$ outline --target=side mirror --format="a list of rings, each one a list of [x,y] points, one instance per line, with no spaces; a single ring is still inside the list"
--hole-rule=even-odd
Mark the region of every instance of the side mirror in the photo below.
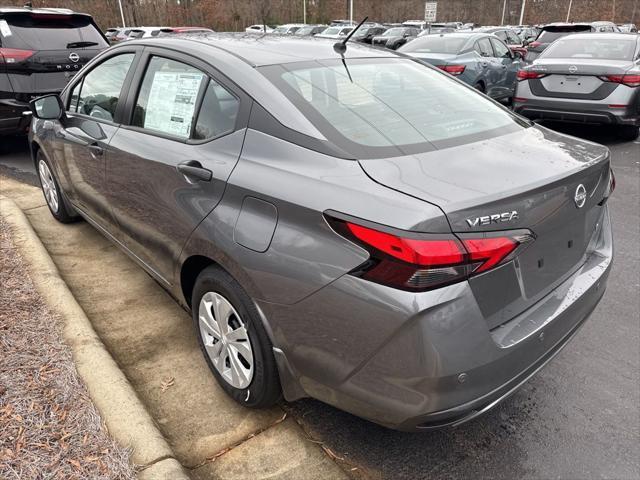
[[[56,94],[51,94],[37,98],[29,102],[30,109],[34,117],[43,120],[56,120],[61,118],[64,114],[64,109],[61,98]]]

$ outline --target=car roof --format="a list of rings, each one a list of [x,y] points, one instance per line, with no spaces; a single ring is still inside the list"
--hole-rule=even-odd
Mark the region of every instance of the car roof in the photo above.
[[[151,39],[143,39],[127,42],[131,45],[137,43],[160,46],[183,51],[187,45],[178,42],[190,42],[199,53],[205,51],[209,48],[223,51],[255,67],[269,65],[318,60],[319,59],[340,59],[341,57],[333,48],[335,41],[310,37],[257,36],[243,33],[202,33],[192,34],[186,33],[178,38],[169,36]],[[347,50],[344,54],[344,58],[399,58],[400,56],[390,50],[375,49],[369,46],[354,42],[349,42]]]
[[[43,15],[81,15],[90,16],[89,14],[76,12],[70,9],[62,8],[39,8],[17,7],[0,7],[0,14],[9,13],[31,13]]]
[[[585,33],[574,33],[566,36],[562,39],[574,38],[587,39],[608,39],[615,40],[630,39],[635,39],[640,42],[640,36],[634,33],[618,32],[604,32],[600,33],[592,32],[587,32]]]

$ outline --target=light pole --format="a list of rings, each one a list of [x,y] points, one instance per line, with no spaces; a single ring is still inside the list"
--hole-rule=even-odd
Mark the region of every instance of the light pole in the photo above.
[[[522,4],[520,16],[519,23],[519,25],[523,25],[526,2],[526,0],[522,0]]]
[[[353,0],[350,0],[350,24],[353,25]]]
[[[122,0],[118,0],[121,17],[122,23],[122,27],[125,28],[126,28],[125,20],[123,10],[122,4]]]
[[[566,20],[567,24],[569,21],[572,5],[572,0],[569,0],[568,10]]]
[[[303,23],[305,24],[307,23],[306,18],[306,0],[303,0]]]
[[[503,8],[501,21],[501,25],[504,25],[505,13],[506,8],[507,0],[504,0],[503,4]]]

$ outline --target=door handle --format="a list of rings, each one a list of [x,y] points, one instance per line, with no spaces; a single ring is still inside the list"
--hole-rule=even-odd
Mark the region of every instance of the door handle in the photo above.
[[[102,156],[104,152],[104,149],[96,143],[94,143],[88,145],[88,149],[89,149],[92,156],[97,157]]]
[[[188,181],[211,181],[212,177],[212,171],[203,167],[200,162],[194,160],[190,160],[181,163],[176,166],[177,170],[182,174],[183,174]]]

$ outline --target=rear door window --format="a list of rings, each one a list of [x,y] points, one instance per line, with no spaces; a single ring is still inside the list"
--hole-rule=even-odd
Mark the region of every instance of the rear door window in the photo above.
[[[481,56],[486,57],[493,57],[494,53],[489,40],[490,39],[485,37],[479,40],[478,39],[477,45],[480,52]]]
[[[135,56],[133,52],[111,57],[94,68],[77,84],[73,88],[70,95],[69,111],[83,114],[98,119],[113,122],[116,110],[120,97],[123,84]]]
[[[2,22],[3,27],[0,31],[1,43],[4,48],[26,49],[33,50],[66,50],[68,44],[80,42],[91,42],[96,43],[89,48],[105,48],[109,46],[100,32],[92,22],[90,17],[82,15],[46,15],[36,16],[29,14],[18,14],[14,15],[6,15]]]
[[[231,132],[235,129],[236,120],[238,115],[240,105],[239,100],[222,86],[211,78],[208,83],[202,103],[200,107],[197,121],[193,133],[193,139],[199,140],[203,140],[216,138]]]
[[[208,79],[205,73],[187,64],[170,59],[153,56],[149,63],[137,99],[132,121],[132,125],[160,133],[184,139],[190,138],[200,91],[206,87]]]
[[[491,39],[491,42],[497,58],[510,58],[511,54],[509,48],[497,39]]]

